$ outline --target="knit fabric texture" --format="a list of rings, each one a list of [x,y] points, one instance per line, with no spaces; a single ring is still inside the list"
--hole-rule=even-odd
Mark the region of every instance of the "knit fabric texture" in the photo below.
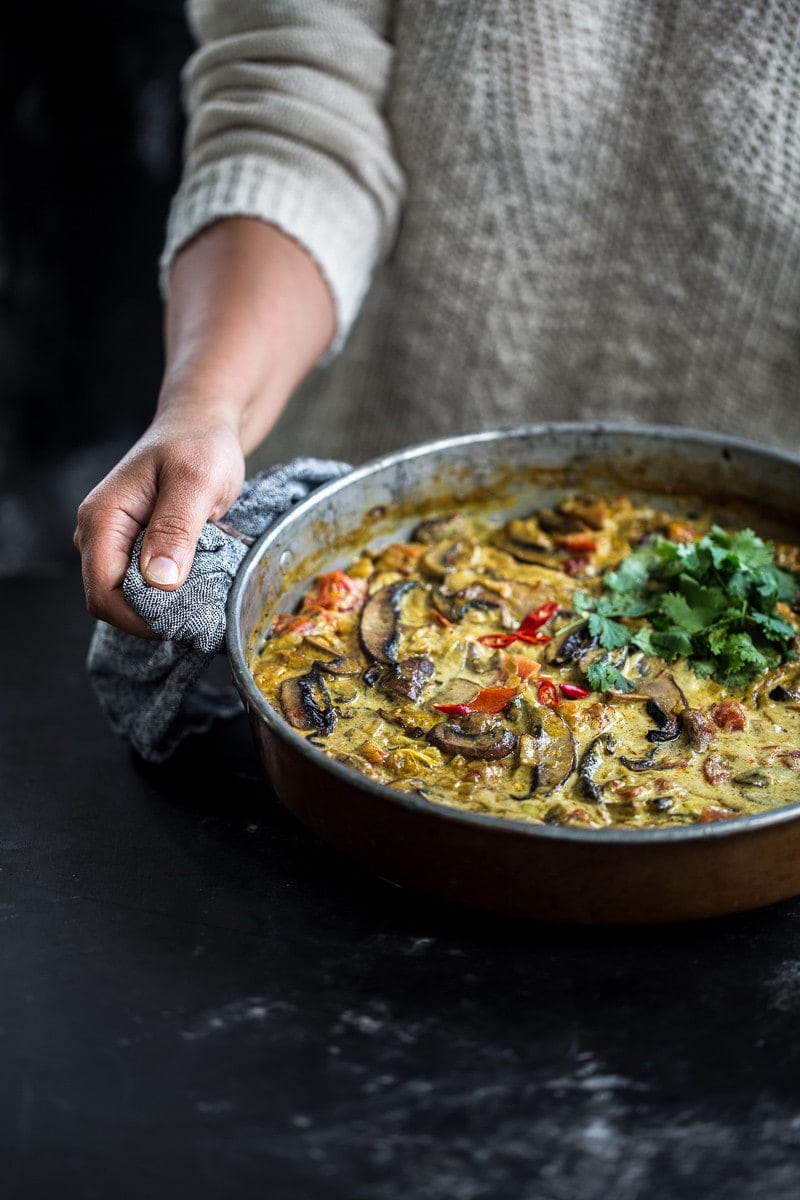
[[[216,719],[230,718],[243,710],[234,686],[216,686],[201,678],[216,655],[224,650],[227,596],[249,546],[281,515],[321,485],[346,474],[352,468],[346,463],[330,460],[299,458],[261,472],[246,482],[240,495],[219,524],[205,523],[190,573],[182,587],[170,592],[146,584],[138,565],[143,533],[138,537],[123,585],[124,597],[161,640],[142,639],[99,621],[94,628],[87,659],[88,676],[101,707],[115,732],[129,741],[134,750],[148,762],[165,762],[188,735],[203,734]]]
[[[494,0],[274,0],[191,0],[190,13],[198,48],[184,74],[188,123],[185,171],[171,211],[162,264],[164,287],[175,252],[201,227],[236,212],[274,223],[307,248],[330,285],[338,313],[337,339],[249,464],[250,471],[304,452],[358,461],[431,437],[539,420],[601,419],[689,425],[798,449],[800,442],[800,0]]]

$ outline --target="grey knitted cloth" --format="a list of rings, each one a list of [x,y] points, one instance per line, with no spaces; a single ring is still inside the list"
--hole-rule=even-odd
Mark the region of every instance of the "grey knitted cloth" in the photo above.
[[[164,762],[187,736],[207,732],[214,720],[232,717],[243,710],[234,686],[217,687],[201,678],[218,652],[224,649],[227,597],[234,578],[252,542],[282,514],[322,484],[345,475],[352,468],[345,462],[312,458],[299,458],[258,473],[246,482],[238,498],[219,524],[207,523],[202,530],[190,575],[179,589],[169,592],[147,585],[138,566],[143,533],[138,537],[122,588],[128,602],[162,640],[154,641],[137,637],[98,621],[91,639],[87,661],[88,676],[101,707],[115,732],[126,739],[147,762]]]

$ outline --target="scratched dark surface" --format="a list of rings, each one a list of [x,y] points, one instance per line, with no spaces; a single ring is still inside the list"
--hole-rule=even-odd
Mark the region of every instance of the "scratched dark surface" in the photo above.
[[[161,364],[156,264],[179,155],[178,70],[190,46],[178,0],[129,0],[75,7],[17,1],[3,6],[0,70],[0,298],[0,622],[0,1186],[4,1200],[258,1197],[273,1200],[672,1200],[679,1195],[720,1200],[796,1200],[800,1189],[800,902],[697,926],[637,931],[585,931],[522,925],[448,908],[372,878],[319,844],[281,807],[260,774],[243,721],[223,727],[165,771],[144,770],[107,728],[89,688],[83,664],[90,632],[70,540],[75,503],[139,432],[151,410]]]
[[[82,668],[89,627],[75,573],[0,579],[0,620],[6,633],[0,684],[0,1147],[4,1198],[158,1199],[177,1195],[313,1200],[488,1200],[513,1195],[528,1200],[671,1200],[682,1195],[717,1200],[796,1200],[800,1186],[800,901],[697,925],[634,931],[547,928],[451,909],[370,877],[317,842],[281,807],[260,774],[244,722],[223,726],[166,770],[142,769],[104,724]]]

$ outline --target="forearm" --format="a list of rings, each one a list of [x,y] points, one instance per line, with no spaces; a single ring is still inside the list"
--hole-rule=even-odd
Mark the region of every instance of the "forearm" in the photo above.
[[[170,275],[166,307],[166,365],[158,406],[158,420],[196,421],[201,427],[219,422],[237,430],[244,455],[249,454],[271,430],[293,391],[326,350],[335,332],[335,310],[330,290],[310,255],[290,238],[261,219],[226,218],[203,230],[176,258]]]

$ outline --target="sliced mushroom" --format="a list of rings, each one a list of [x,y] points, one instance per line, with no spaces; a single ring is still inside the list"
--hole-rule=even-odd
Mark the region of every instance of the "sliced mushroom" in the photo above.
[[[800,698],[800,672],[797,661],[793,660],[787,663],[781,664],[764,674],[757,682],[753,690],[753,698],[760,707],[767,701],[782,703],[796,703]]]
[[[589,632],[588,622],[584,622],[561,635],[557,634],[546,647],[544,653],[544,658],[546,662],[556,665],[562,665],[582,658],[587,652],[596,648],[598,639]]]
[[[425,737],[427,730],[399,708],[393,710],[381,708],[377,710],[379,715],[388,722],[399,727],[405,735],[413,739],[417,739]]]
[[[665,712],[656,699],[649,699],[646,704],[646,711],[653,721],[656,727],[646,732],[648,741],[660,743],[673,740],[678,737],[681,727],[678,714]]]
[[[750,769],[733,776],[732,782],[740,786],[753,787],[763,789],[770,787],[774,781],[769,772],[758,769]]]
[[[637,772],[641,772],[660,767],[656,757],[659,750],[659,746],[654,746],[644,758],[638,759],[632,759],[622,755],[619,756],[619,761],[630,770]]]
[[[556,506],[557,512],[563,515],[575,517],[585,525],[596,531],[600,530],[609,516],[609,510],[605,502],[591,494],[580,494],[570,497],[566,497],[558,502]]]
[[[399,642],[400,601],[407,592],[422,585],[412,580],[402,580],[387,585],[376,592],[367,600],[362,611],[359,632],[362,647],[371,659],[381,663],[389,663],[396,662]]]
[[[510,520],[492,536],[492,543],[518,560],[539,565],[549,569],[560,570],[563,559],[554,551],[552,539],[539,526],[533,517],[526,520],[516,519]]]
[[[356,675],[363,669],[363,662],[354,656],[340,655],[332,659],[325,661],[316,659],[313,665],[321,672],[334,676],[347,676]]]
[[[716,739],[718,730],[709,717],[701,709],[686,707],[681,714],[681,724],[691,747],[696,750],[703,751]]]
[[[461,539],[447,540],[435,542],[431,547],[419,560],[420,567],[429,575],[438,579],[442,579],[456,568],[468,566],[472,559],[475,549],[474,543],[470,541]]]
[[[279,697],[282,709],[289,723],[298,730],[326,736],[333,732],[335,721],[335,714],[329,693],[320,673],[315,666],[308,673],[301,676],[285,679],[280,686]]]
[[[462,538],[470,533],[469,523],[462,514],[451,513],[436,517],[426,519],[418,523],[412,532],[411,537],[413,541],[425,544],[433,544],[449,538]]]
[[[584,532],[588,527],[586,522],[578,516],[551,508],[544,507],[537,510],[535,516],[541,528],[547,533],[561,535],[576,532]]]
[[[656,674],[644,679],[636,685],[637,693],[644,695],[656,701],[662,711],[670,715],[676,714],[687,706],[686,697],[671,673],[666,668],[658,669]]]
[[[592,741],[582,755],[579,766],[579,774],[583,792],[589,799],[596,803],[601,803],[603,799],[602,792],[602,785],[598,785],[594,777],[602,762],[604,755],[614,753],[616,749],[616,741],[612,734],[606,732],[601,734]]]
[[[502,597],[479,583],[473,583],[458,592],[451,598],[449,607],[452,620],[461,621],[469,609],[473,608],[481,610],[498,610],[500,615],[500,622],[503,628],[511,629],[516,628],[517,621]]]
[[[434,662],[426,656],[416,655],[397,662],[388,664],[384,667],[376,681],[376,686],[385,693],[400,695],[414,701],[418,700],[423,689],[434,674]]]
[[[576,768],[576,748],[573,734],[561,715],[556,710],[541,706],[537,714],[539,718],[532,728],[530,736],[532,740],[532,769],[531,792],[550,792],[563,784]]]
[[[468,717],[458,723],[443,722],[436,725],[428,734],[428,740],[444,754],[459,755],[468,760],[482,759],[490,761],[505,758],[513,752],[517,744],[518,738],[506,725],[496,720],[483,720],[475,722]]]

